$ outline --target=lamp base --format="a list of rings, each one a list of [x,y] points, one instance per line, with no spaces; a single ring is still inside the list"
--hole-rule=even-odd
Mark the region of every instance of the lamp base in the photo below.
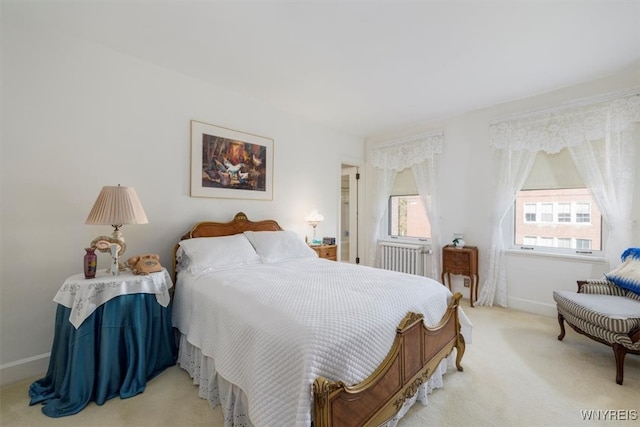
[[[124,239],[122,234],[120,230],[119,229],[120,225],[113,225],[114,229],[111,236],[113,239],[118,240],[124,242]]]

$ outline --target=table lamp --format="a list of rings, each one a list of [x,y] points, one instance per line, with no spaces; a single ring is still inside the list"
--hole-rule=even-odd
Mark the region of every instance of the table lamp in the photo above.
[[[313,237],[312,244],[316,244],[320,243],[320,241],[316,239],[316,229],[318,224],[324,220],[324,217],[316,210],[318,209],[314,209],[312,212],[305,216],[305,220],[312,226],[313,230]]]
[[[102,252],[111,252],[113,260],[112,267],[108,270],[113,274],[117,275],[118,265],[117,258],[122,256],[126,248],[125,241],[120,229],[125,224],[147,224],[148,220],[136,193],[134,188],[130,187],[119,186],[104,186],[98,196],[85,222],[86,224],[97,225],[111,225],[114,229],[111,237],[105,236],[100,236],[92,241],[92,246],[97,248]],[[119,246],[114,255],[114,245]]]

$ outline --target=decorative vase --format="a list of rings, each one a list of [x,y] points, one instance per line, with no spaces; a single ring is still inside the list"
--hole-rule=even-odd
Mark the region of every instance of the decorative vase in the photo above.
[[[452,242],[454,247],[459,249],[464,247],[465,246],[465,242],[463,238],[463,234],[457,234],[457,233],[452,236],[454,237]]]
[[[90,279],[95,277],[96,273],[97,265],[97,256],[94,248],[85,248],[86,253],[84,256],[84,275],[86,279]]]

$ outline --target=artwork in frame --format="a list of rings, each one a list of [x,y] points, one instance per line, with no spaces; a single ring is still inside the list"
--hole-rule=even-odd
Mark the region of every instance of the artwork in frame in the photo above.
[[[192,120],[191,125],[191,197],[231,198],[261,200],[272,200],[273,164],[273,139],[251,134]]]

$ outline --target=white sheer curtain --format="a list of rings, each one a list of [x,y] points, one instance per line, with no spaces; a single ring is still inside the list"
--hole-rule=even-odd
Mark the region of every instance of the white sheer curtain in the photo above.
[[[505,248],[505,238],[503,234],[503,224],[514,203],[517,191],[522,187],[534,163],[537,152],[522,148],[520,149],[494,149],[494,166],[497,170],[498,176],[496,183],[491,215],[492,239],[487,275],[484,284],[480,289],[480,293],[477,304],[482,305],[492,306],[494,302],[498,305],[507,307],[507,288],[504,252]]]
[[[637,124],[640,120],[640,88],[622,93],[612,94],[555,109],[523,115],[490,124],[490,145],[497,152],[498,160],[494,166],[498,174],[495,199],[494,229],[491,249],[489,255],[489,270],[478,301],[479,305],[507,305],[504,253],[505,238],[502,234],[502,222],[515,197],[515,192],[520,189],[530,170],[537,152],[557,153],[564,148],[568,148],[584,181],[594,197],[610,230],[605,252],[609,260],[619,259],[621,251],[629,242],[634,189],[636,179],[638,142]]]
[[[391,192],[398,171],[396,169],[386,168],[372,167],[369,175],[373,177],[369,182],[373,183],[368,194],[372,195],[371,210],[372,225],[369,234],[370,237],[368,246],[369,248],[368,265],[375,266],[378,259],[378,247],[377,243],[380,237],[380,222],[382,221],[387,205],[387,200]]]
[[[378,265],[378,250],[377,243],[380,238],[380,227],[395,178],[398,172],[414,165],[419,165],[419,172],[423,178],[414,175],[419,193],[423,202],[431,195],[431,201],[435,192],[435,176],[437,176],[437,162],[435,158],[442,153],[442,147],[444,136],[442,132],[416,135],[409,137],[392,140],[371,148],[368,152],[368,163],[370,170],[371,182],[373,186],[368,193],[371,197],[371,223],[369,233],[369,265]],[[438,228],[433,221],[431,212],[427,212],[432,228],[432,243],[434,247],[439,242],[434,242],[433,237],[434,229]],[[425,208],[432,204],[428,199]],[[417,182],[428,178],[428,182]]]
[[[631,239],[633,220],[632,215],[634,187],[637,180],[638,156],[640,141],[639,124],[635,124],[629,128],[609,131],[602,139],[568,148],[573,160],[602,213],[608,227],[608,236],[605,246],[605,253],[611,269],[620,263],[620,256],[625,249],[632,245]]]
[[[412,165],[412,170],[420,198],[426,211],[431,227],[431,238],[432,248],[440,248],[441,234],[440,227],[438,223],[440,217],[438,211],[437,204],[432,202],[438,199],[437,188],[436,183],[438,167],[438,156],[434,156],[420,163]],[[432,256],[431,269],[429,276],[436,279],[440,278],[441,252],[438,250],[434,250]]]

